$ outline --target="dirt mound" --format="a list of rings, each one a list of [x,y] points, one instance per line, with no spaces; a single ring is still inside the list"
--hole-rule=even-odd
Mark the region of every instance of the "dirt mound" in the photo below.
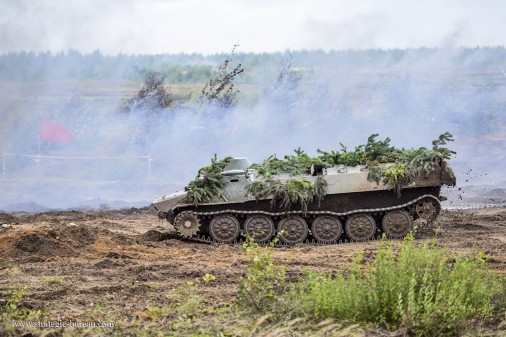
[[[44,220],[44,225],[34,228],[26,229],[26,225],[17,227],[10,232],[4,231],[0,241],[0,259],[13,260],[24,262],[33,262],[52,261],[61,258],[73,258],[78,257],[96,259],[103,258],[107,259],[95,267],[102,270],[110,264],[122,264],[119,260],[132,259],[132,257],[123,253],[123,249],[138,244],[151,248],[164,247],[169,240],[177,238],[175,233],[165,233],[152,229],[137,235],[126,235],[100,226],[108,221],[92,221],[77,225],[68,218],[73,212],[61,212],[52,214],[54,218],[49,218],[49,213],[40,214],[37,218],[30,219],[29,226]],[[75,213],[77,218],[90,218],[98,215]]]
[[[4,213],[0,213],[0,224],[11,224],[16,223],[16,219],[14,216]]]
[[[43,227],[30,231],[25,232],[13,240],[12,245],[14,257],[22,257],[28,255],[32,256],[36,255],[40,257],[74,257],[79,255],[81,248],[93,244],[98,238],[98,230],[87,226],[72,226],[59,229]]]
[[[71,210],[73,211],[51,211],[34,214],[23,217],[23,222],[27,223],[42,224],[62,224],[70,222],[88,221],[96,219],[100,217],[104,217],[104,212],[99,211],[95,212],[85,212],[77,211]]]
[[[137,236],[137,239],[136,237],[138,243],[151,242],[158,242],[167,240],[172,239],[178,239],[177,235],[174,233],[163,233],[156,230],[150,230],[146,232]]]
[[[120,259],[116,259],[106,258],[98,262],[93,265],[95,269],[110,269],[118,267],[123,267],[129,264],[136,264],[136,262],[132,262],[127,259],[128,260]]]

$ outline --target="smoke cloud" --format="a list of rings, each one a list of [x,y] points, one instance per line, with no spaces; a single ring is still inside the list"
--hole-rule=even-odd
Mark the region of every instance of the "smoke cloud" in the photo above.
[[[479,68],[480,63],[494,64],[485,53],[477,53],[463,59],[461,51],[442,49],[428,53],[426,57],[415,57],[407,50],[396,58],[393,52],[370,51],[337,54],[342,59],[327,63],[312,63],[301,53],[296,53],[288,76],[279,81],[278,74],[265,75],[260,67],[248,75],[252,82],[240,84],[239,105],[229,110],[190,103],[173,110],[136,110],[126,113],[121,109],[128,91],[110,92],[104,81],[104,90],[93,88],[94,96],[73,90],[71,84],[36,86],[28,84],[4,85],[2,96],[0,139],[3,153],[0,208],[4,210],[81,207],[106,207],[149,204],[150,200],[183,188],[196,174],[198,168],[207,165],[215,152],[220,159],[226,156],[247,157],[253,162],[259,162],[271,155],[283,156],[299,146],[316,156],[316,149],[329,150],[340,148],[339,142],[351,148],[364,143],[370,134],[379,133],[381,138],[390,137],[396,147],[431,147],[431,141],[447,130],[454,135],[455,142],[448,146],[458,153],[450,165],[456,170],[458,184],[493,184],[506,187],[503,167],[506,163],[506,77],[501,71],[501,64]],[[40,123],[43,119],[58,121],[73,133],[73,143],[38,142]],[[355,66],[342,66],[357,57],[366,59]],[[375,60],[370,65],[367,61],[368,57]],[[470,176],[469,169],[479,173]]]
[[[506,2],[499,0],[466,1],[446,0],[408,1],[392,0],[375,1],[367,0],[358,2],[351,0],[274,1],[216,0],[212,1],[192,0],[110,0],[106,1],[94,0],[35,0],[0,0],[0,52],[31,50],[39,52],[73,49],[90,52],[98,49],[109,55],[115,55],[121,52],[130,54],[189,53],[195,52],[208,54],[228,51],[230,43],[242,38],[243,50],[257,52],[277,52],[287,50],[314,49],[337,50],[353,49],[443,47],[464,47],[504,45],[506,25],[503,14],[506,9]]]

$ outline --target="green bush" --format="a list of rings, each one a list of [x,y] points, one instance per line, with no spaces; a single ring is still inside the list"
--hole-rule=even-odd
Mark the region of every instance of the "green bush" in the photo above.
[[[40,317],[41,314],[41,310],[31,310],[21,305],[21,301],[25,295],[28,288],[28,286],[13,288],[9,293],[4,304],[0,308],[0,317],[2,320],[13,319],[34,319]]]
[[[304,316],[316,320],[331,318],[350,323],[374,323],[384,328],[395,329],[402,326],[407,328],[410,334],[416,336],[440,336],[457,334],[465,329],[467,321],[473,318],[492,315],[499,308],[497,303],[492,302],[493,298],[504,292],[504,280],[490,272],[487,268],[483,254],[475,253],[469,256],[455,256],[447,251],[436,248],[434,244],[417,245],[413,243],[411,234],[398,248],[391,243],[384,242],[373,261],[362,266],[362,254],[357,255],[347,269],[337,273],[325,274],[309,272],[297,283],[293,286],[288,294],[291,309],[296,316]]]
[[[283,295],[287,288],[285,277],[285,271],[283,267],[274,264],[272,258],[272,248],[279,238],[274,239],[269,247],[259,247],[250,236],[245,242],[244,247],[248,253],[250,265],[245,276],[240,278],[239,285],[239,292],[238,301],[239,307],[258,313],[280,313],[281,311],[277,308]]]

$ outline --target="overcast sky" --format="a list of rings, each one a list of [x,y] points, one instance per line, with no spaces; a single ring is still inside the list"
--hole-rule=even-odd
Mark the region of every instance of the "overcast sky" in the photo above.
[[[322,49],[327,50],[381,48],[485,46],[506,45],[506,1],[499,0],[321,0],[130,0],[0,0],[0,53],[26,50],[56,52],[77,49],[83,52],[91,52],[98,49],[104,53],[114,55],[119,53],[142,54],[191,52],[212,53],[230,51],[232,45],[239,41],[241,52],[265,52],[307,49]]]

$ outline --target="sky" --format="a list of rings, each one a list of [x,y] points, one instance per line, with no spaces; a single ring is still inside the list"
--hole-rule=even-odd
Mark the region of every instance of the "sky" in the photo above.
[[[379,48],[384,49],[430,47],[473,47],[506,45],[506,19],[506,1],[500,0],[334,0],[113,0],[0,0],[0,53],[25,51],[50,52],[56,53],[73,49],[88,53],[98,50],[107,55],[127,54],[198,53],[210,54],[229,51],[235,43],[239,43],[241,52],[270,52],[307,49],[338,50]]]

